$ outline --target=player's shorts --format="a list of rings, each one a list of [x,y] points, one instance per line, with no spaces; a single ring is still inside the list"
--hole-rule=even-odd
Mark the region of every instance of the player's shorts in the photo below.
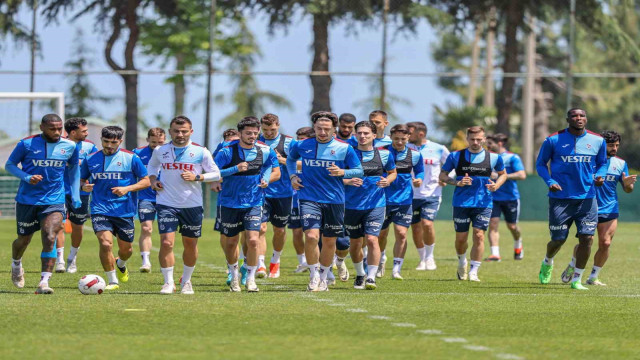
[[[203,209],[201,206],[188,208],[176,208],[160,204],[156,204],[156,208],[158,217],[158,221],[159,233],[162,234],[175,232],[179,229],[180,234],[185,237],[198,238],[201,236],[201,232],[203,216]]]
[[[615,220],[619,218],[619,213],[609,213],[607,214],[598,214],[598,224],[603,223],[609,222],[610,221]]]
[[[477,208],[455,207],[453,209],[453,219],[455,232],[468,232],[471,224],[475,229],[487,230],[489,225],[492,208]]]
[[[292,207],[291,212],[289,218],[288,228],[291,229],[297,229],[302,228],[302,225],[300,217],[299,207],[297,205],[296,207]]]
[[[151,221],[155,221],[157,213],[156,202],[148,200],[138,200],[138,216],[140,222]]]
[[[503,213],[505,220],[508,223],[513,224],[517,223],[519,219],[520,207],[520,200],[512,200],[510,201],[493,201],[493,207],[491,215],[491,218],[500,218]]]
[[[391,223],[401,226],[410,227],[413,215],[412,206],[411,204],[407,205],[391,205],[387,204],[386,208],[386,212],[385,219],[382,226],[382,229],[387,229]]]
[[[239,209],[220,206],[219,216],[220,216],[219,231],[224,235],[228,237],[233,237],[244,231],[260,231],[262,215],[262,206],[258,206],[247,208],[239,208]]]
[[[339,237],[344,236],[344,204],[330,204],[322,203],[306,200],[299,200],[300,214],[303,230],[316,229],[320,229],[324,237]]]
[[[597,225],[598,218],[597,211],[597,202],[595,198],[587,199],[561,199],[549,198],[549,225],[551,240],[558,241],[562,241],[566,240],[569,234],[569,229],[575,221],[577,230],[576,236],[581,235],[594,235]]]
[[[417,199],[413,199],[412,209],[413,213],[411,224],[415,224],[420,222],[422,218],[423,219],[431,221],[434,221],[437,215],[442,199],[440,196],[432,196],[432,197]]]
[[[133,217],[114,217],[101,214],[92,214],[91,219],[93,227],[95,233],[102,231],[108,231],[117,236],[120,240],[131,243],[134,241],[135,231],[135,227]]]
[[[340,236],[336,238],[336,250],[340,251],[349,250],[350,246],[350,238],[347,236]],[[318,245],[320,252],[322,249],[322,239],[323,237],[321,233],[320,235]]]
[[[15,210],[16,208],[17,234],[20,235],[29,235],[40,230],[41,223],[49,214],[57,212],[61,213],[64,220],[65,214],[65,204],[39,205],[31,205],[16,203]]]
[[[79,209],[74,209],[72,205],[72,200],[70,195],[66,195],[65,198],[66,207],[68,215],[69,220],[74,224],[79,225],[83,225],[89,217],[89,201],[90,195],[80,195],[82,205]]]
[[[386,213],[385,207],[378,207],[373,209],[364,210],[346,209],[345,212],[345,229],[349,238],[357,239],[367,235],[379,236],[380,231],[384,222]]]
[[[283,198],[265,198],[262,215],[262,222],[270,222],[274,227],[283,228],[288,224],[291,212],[292,197],[287,197]]]

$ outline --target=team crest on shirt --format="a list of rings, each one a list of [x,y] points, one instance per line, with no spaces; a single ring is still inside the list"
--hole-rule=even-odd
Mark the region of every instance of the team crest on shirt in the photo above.
[[[117,162],[117,165],[120,166],[122,165],[121,162]]]
[[[336,153],[336,151],[335,150],[331,150],[331,155],[335,155]]]
[[[194,157],[194,153],[190,153],[190,155],[189,153],[190,157]]]
[[[591,144],[586,144],[587,149],[591,149],[592,145],[591,147]]]
[[[84,149],[80,149],[79,153],[82,154],[84,154],[85,153]]]
[[[67,153],[66,152],[64,149],[60,149],[60,153],[63,154]]]

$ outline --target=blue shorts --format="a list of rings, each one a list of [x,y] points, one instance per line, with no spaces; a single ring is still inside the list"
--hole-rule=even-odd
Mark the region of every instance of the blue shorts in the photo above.
[[[386,208],[386,212],[385,219],[382,226],[382,229],[387,229],[392,222],[397,225],[402,226],[409,228],[411,224],[412,218],[413,213],[411,204],[407,205],[391,205],[387,204]]]
[[[492,208],[476,208],[454,207],[453,212],[453,219],[455,232],[468,232],[471,224],[472,224],[474,229],[487,230],[489,225]]]
[[[65,204],[41,205],[31,205],[16,203],[15,209],[16,209],[17,230],[17,234],[23,236],[32,234],[35,232],[40,230],[40,223],[50,214],[57,212],[61,213],[64,220],[65,214]]]
[[[291,209],[291,213],[289,217],[289,221],[288,226],[289,229],[297,229],[302,228],[300,217],[299,207],[296,206]]]
[[[288,224],[291,212],[292,197],[286,197],[284,198],[265,198],[262,215],[262,222],[269,222],[275,227],[280,228],[284,228]]]
[[[149,200],[138,200],[138,216],[140,222],[150,221],[154,221],[156,217],[157,211],[156,206],[156,202]]]
[[[185,237],[198,238],[201,236],[201,232],[203,216],[203,207],[180,208],[176,208],[164,205],[158,204],[156,206],[158,214],[158,221],[159,233],[162,234],[175,232],[180,228],[180,234]]]
[[[493,207],[491,215],[491,218],[500,218],[503,213],[505,220],[508,223],[513,224],[517,223],[519,219],[520,205],[520,200],[502,201],[493,201]]]
[[[413,215],[412,219],[411,224],[415,224],[420,222],[422,218],[423,219],[431,221],[434,221],[437,215],[441,202],[441,197],[437,196],[427,197],[429,198],[419,199],[413,199],[412,210],[413,208]]]
[[[347,236],[340,236],[336,238],[336,250],[340,251],[349,250],[350,246],[350,238]],[[322,234],[320,234],[320,236],[318,245],[320,252],[322,249]]]
[[[609,213],[607,214],[598,214],[598,224],[603,223],[609,222],[610,221],[615,220],[619,218],[619,213]]]
[[[220,221],[218,226],[220,233],[228,237],[233,237],[244,231],[260,231],[262,215],[262,207],[258,206],[247,208],[242,208],[238,209],[219,206],[219,215]]]
[[[131,243],[134,241],[135,231],[135,227],[133,217],[115,217],[99,214],[92,214],[91,219],[93,227],[95,233],[102,231],[108,231],[117,236],[120,240]]]
[[[581,235],[594,235],[597,225],[598,218],[597,209],[597,202],[595,198],[587,199],[561,199],[549,198],[549,225],[551,240],[556,241],[562,241],[566,240],[569,234],[569,229],[575,221],[577,230],[576,236]]]
[[[344,204],[328,204],[305,200],[300,200],[299,202],[300,214],[302,225],[304,231],[311,229],[320,229],[322,234],[326,237],[339,237],[344,236]]]
[[[345,212],[345,229],[348,237],[354,239],[361,238],[365,235],[379,236],[379,234],[385,219],[385,207],[378,207],[373,209],[364,210],[346,209]]]
[[[72,200],[70,195],[66,195],[65,198],[66,207],[68,215],[69,220],[74,224],[79,225],[83,225],[88,218],[89,214],[89,201],[90,195],[80,195],[82,205],[79,209],[74,209],[72,205]]]

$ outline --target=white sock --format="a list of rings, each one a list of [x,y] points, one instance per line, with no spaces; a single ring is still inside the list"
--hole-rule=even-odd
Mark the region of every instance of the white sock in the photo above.
[[[569,262],[569,266],[570,266],[575,268],[576,258],[574,257],[572,257],[572,259],[570,263]]]
[[[466,252],[462,254],[457,254],[459,263],[459,266],[466,266],[467,262],[466,257]]]
[[[167,268],[161,268],[161,271],[163,275],[165,284],[174,284],[173,272],[174,268],[175,267],[169,267]]]
[[[265,256],[263,255],[259,255],[259,263],[258,267],[262,267],[266,268],[265,261]]]
[[[118,280],[116,275],[116,271],[114,270],[110,271],[106,271],[105,273],[107,278],[107,284],[118,284]]]
[[[310,272],[310,279],[315,277],[316,275],[317,277],[318,269],[318,263],[314,264],[308,264],[308,265]]]
[[[119,258],[118,258],[116,262],[116,264],[118,268],[122,269],[126,267],[126,262],[128,261],[123,260]]]
[[[424,259],[426,260],[427,259],[433,257],[433,255],[435,244],[431,245],[425,245],[425,255]]]
[[[474,260],[470,261],[470,267],[469,274],[474,273],[477,275],[480,265],[481,267],[481,262],[479,261],[472,261]]]
[[[368,265],[367,271],[368,269],[367,279],[371,279],[375,280],[377,271],[378,271],[379,266]]]
[[[331,270],[331,266],[326,266],[320,265],[320,279],[321,281],[325,281],[327,278],[328,274]]]
[[[364,261],[367,261],[368,251],[368,247],[365,246],[364,245],[362,249],[363,253],[363,257]]]
[[[345,258],[341,258],[336,256],[336,265],[339,267],[341,267],[344,262]]]
[[[403,258],[394,258],[393,264],[393,268],[392,272],[395,273],[400,273],[404,260]]]
[[[547,265],[553,265],[553,257],[549,258],[546,255],[544,259],[544,264]]]
[[[520,238],[516,240],[514,240],[514,249],[518,249],[522,248],[522,239]]]
[[[188,267],[190,266],[183,265],[183,271],[182,280],[182,284],[184,284],[190,281],[191,278],[195,268],[195,264],[193,267]]]
[[[424,261],[426,258],[426,246],[417,249],[419,256],[420,261]]]
[[[280,258],[282,251],[275,251],[274,249],[271,260],[270,261],[271,264],[275,264],[280,263]]]
[[[149,264],[150,266],[150,261],[149,256],[150,258],[150,252],[141,252],[142,261],[142,265],[146,265]]]
[[[594,265],[592,269],[591,274],[590,273],[589,279],[597,279],[600,271],[603,268]]]
[[[232,278],[238,278],[238,262],[237,262],[233,264],[228,264],[228,272],[232,274]]]
[[[499,257],[500,255],[499,246],[490,246],[491,251],[491,255]]]
[[[354,263],[354,265],[356,272],[357,276],[365,276],[366,274],[364,270],[364,266],[363,261],[358,262],[360,263]]]
[[[380,262],[383,263],[381,262],[386,262],[386,250],[385,250],[381,251],[381,253]]]
[[[297,255],[298,260],[299,264],[299,265],[303,266],[306,265],[306,258],[304,252],[303,254]]]
[[[21,259],[12,259],[12,265],[11,263],[12,268],[21,268],[22,266]]]
[[[51,278],[52,274],[51,272],[41,272],[41,277],[40,284],[48,284],[49,279]]]
[[[573,277],[571,281],[571,282],[575,282],[577,281],[581,282],[582,274],[584,270],[584,269],[575,268],[574,271]]]
[[[71,245],[69,256],[67,257],[67,261],[70,262],[74,261],[76,259],[79,248],[78,246],[77,248],[72,246]]]
[[[64,263],[64,247],[59,247],[61,248],[57,248],[57,263]]]
[[[247,280],[254,280],[255,282],[255,275],[257,271],[258,266],[247,266]]]

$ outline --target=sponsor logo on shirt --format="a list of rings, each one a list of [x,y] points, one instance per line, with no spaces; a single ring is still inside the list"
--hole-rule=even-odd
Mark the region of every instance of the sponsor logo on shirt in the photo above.
[[[62,160],[32,160],[33,165],[39,167],[64,167],[64,161]]]
[[[92,179],[97,180],[97,179],[102,180],[114,179],[119,180],[123,179],[122,174],[123,173],[117,172],[110,172],[106,173],[91,173]]]
[[[35,150],[34,149],[33,154],[37,154],[43,151],[41,150]]]
[[[592,157],[587,155],[568,155],[564,156],[561,156],[562,161],[566,163],[591,163],[591,161]]]
[[[191,171],[195,171],[195,169],[194,164],[184,163],[163,163],[161,167],[165,170],[174,170]]]
[[[304,165],[311,167],[322,167],[327,168],[331,166],[335,165],[335,161],[324,160],[310,159],[304,159]]]

